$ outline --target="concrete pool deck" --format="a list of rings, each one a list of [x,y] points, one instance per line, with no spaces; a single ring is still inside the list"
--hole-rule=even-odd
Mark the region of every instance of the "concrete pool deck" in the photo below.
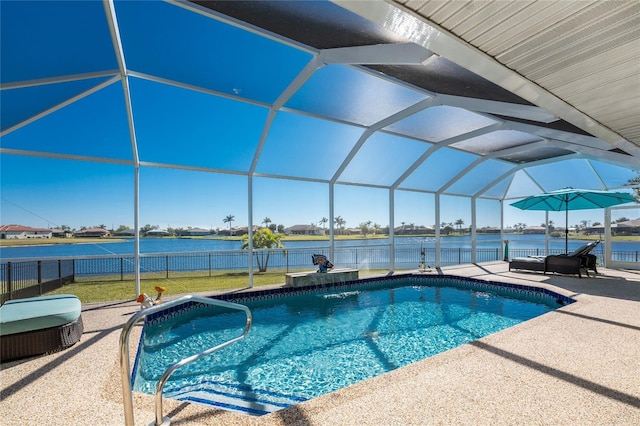
[[[573,425],[640,425],[640,271],[599,268],[598,277],[585,278],[528,272],[509,272],[506,261],[442,268],[443,273],[487,280],[541,286],[575,298],[576,303],[428,359],[263,417],[251,417],[165,399],[165,414],[171,417],[174,425]],[[107,303],[83,305],[84,334],[78,344],[60,353],[2,364],[0,374],[0,421],[3,426],[42,424],[65,425],[124,425],[118,350],[121,327],[140,306],[134,302]],[[137,425],[148,425],[155,419],[153,396],[134,393],[135,420]],[[131,339],[131,351],[134,355],[140,327],[136,327]]]

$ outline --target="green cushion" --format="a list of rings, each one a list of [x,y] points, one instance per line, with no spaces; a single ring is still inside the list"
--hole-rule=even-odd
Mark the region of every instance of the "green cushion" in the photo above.
[[[81,304],[78,298],[74,295],[62,294],[60,295],[48,296],[11,300],[6,302],[0,309],[0,334],[2,336],[54,327],[70,323],[79,318],[81,314]]]

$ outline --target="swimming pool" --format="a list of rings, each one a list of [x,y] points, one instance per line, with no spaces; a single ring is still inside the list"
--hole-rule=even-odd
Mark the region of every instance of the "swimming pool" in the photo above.
[[[266,414],[336,390],[437,354],[551,311],[574,300],[550,291],[533,287],[493,283],[458,277],[415,275],[363,280],[327,287],[288,288],[218,297],[246,305],[252,310],[253,327],[245,339],[176,371],[165,386],[164,397],[201,403],[254,415]],[[245,315],[195,303],[175,307],[149,317],[145,323],[133,373],[133,390],[153,394],[159,377],[174,362],[239,335],[245,324]]]

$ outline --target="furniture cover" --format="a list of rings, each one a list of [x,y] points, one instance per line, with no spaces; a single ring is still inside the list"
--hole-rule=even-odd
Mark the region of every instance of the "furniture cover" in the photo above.
[[[56,295],[12,300],[6,302],[0,309],[0,361],[5,362],[26,357],[56,352],[69,347],[79,341],[83,331],[83,324],[81,314],[81,303],[75,295]]]

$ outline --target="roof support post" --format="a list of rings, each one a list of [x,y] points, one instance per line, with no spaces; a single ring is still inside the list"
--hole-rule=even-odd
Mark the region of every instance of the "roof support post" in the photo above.
[[[475,197],[471,197],[471,263],[477,263],[477,255],[476,226],[476,213],[477,197],[473,196]]]
[[[248,179],[248,243],[248,260],[249,280],[248,284],[249,288],[253,288],[253,246],[253,176],[249,174]]]
[[[545,254],[548,255],[550,254],[549,251],[549,211],[545,211],[545,225],[546,223],[545,230]]]
[[[612,241],[611,224],[611,208],[605,208],[604,215],[604,221],[605,239],[604,262],[604,267],[606,268],[610,267],[612,263],[611,256],[611,244],[608,242]]]
[[[394,221],[395,202],[394,199],[394,189],[390,187],[389,192],[389,254],[389,272],[393,273],[395,269],[395,244]]]
[[[335,184],[331,181],[329,184],[329,235],[330,253],[329,258],[335,261],[334,254],[334,188]]]
[[[441,258],[440,254],[441,242],[440,216],[440,193],[434,193],[435,219],[436,224],[435,229],[435,266],[440,268],[441,264]]]
[[[500,201],[499,199],[500,205],[500,244],[501,252],[505,254],[505,244],[507,244],[504,238],[504,201],[502,198]],[[506,256],[502,259],[508,261],[508,257],[507,259]]]
[[[141,294],[140,271],[140,239],[139,216],[139,181],[140,167],[138,161],[134,166],[134,259],[135,281],[135,288],[136,298]]]

